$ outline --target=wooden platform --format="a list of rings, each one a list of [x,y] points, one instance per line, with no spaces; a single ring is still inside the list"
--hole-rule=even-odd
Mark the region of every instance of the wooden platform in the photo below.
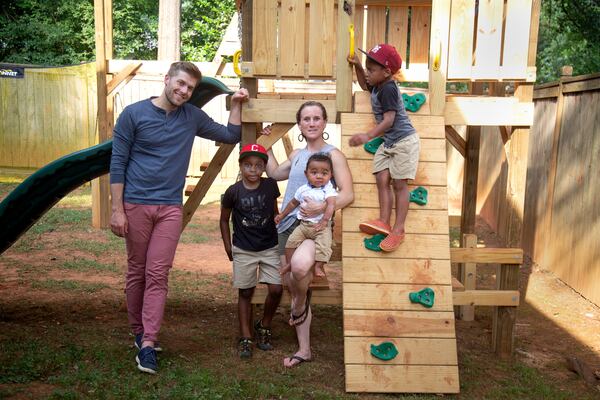
[[[391,253],[372,252],[364,247],[363,240],[366,236],[357,229],[360,221],[378,216],[377,190],[371,170],[372,156],[360,147],[348,148],[348,136],[368,130],[374,124],[372,114],[342,114],[342,151],[347,155],[356,190],[356,201],[344,211],[342,227],[343,263],[343,299],[346,390],[350,392],[451,393],[459,393],[459,384],[453,306],[453,292],[450,262],[444,118],[424,115],[411,115],[412,121],[420,135],[421,149],[418,173],[413,186],[424,186],[429,192],[428,205],[421,206],[411,203],[406,223],[406,239],[399,249]],[[394,343],[400,354],[388,362],[380,360],[370,354],[370,344],[377,345],[386,341]],[[409,302],[409,293],[426,288],[431,287],[435,293],[435,302],[432,308]]]

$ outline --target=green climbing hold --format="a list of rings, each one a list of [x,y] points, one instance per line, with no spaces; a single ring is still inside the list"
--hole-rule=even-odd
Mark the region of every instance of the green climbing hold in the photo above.
[[[419,205],[426,205],[427,203],[427,197],[428,193],[426,189],[424,187],[420,186],[410,192],[410,202],[413,202]]]
[[[421,304],[425,307],[430,308],[434,305],[434,299],[435,295],[433,290],[430,288],[425,288],[417,292],[413,292],[409,293],[409,298],[412,303],[417,303]]]
[[[420,108],[426,101],[426,96],[422,93],[417,93],[411,96],[403,92],[402,96],[405,108],[412,112],[417,112]]]
[[[376,137],[365,143],[363,147],[366,151],[372,154],[376,154],[375,153],[384,140],[383,137]]]
[[[364,239],[364,243],[365,247],[366,248],[373,251],[381,251],[380,244],[382,240],[387,236],[383,234],[377,234],[372,237],[368,237]]]
[[[378,345],[371,344],[370,349],[371,355],[379,359],[387,361],[393,359],[398,355],[398,351],[395,345],[391,342],[383,342]]]

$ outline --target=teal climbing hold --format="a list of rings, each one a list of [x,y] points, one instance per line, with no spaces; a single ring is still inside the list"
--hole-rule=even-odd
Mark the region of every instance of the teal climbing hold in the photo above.
[[[363,147],[366,151],[372,154],[376,154],[375,153],[384,140],[383,137],[376,137],[365,143]]]
[[[416,303],[421,304],[425,307],[430,308],[434,305],[434,300],[435,296],[434,291],[430,288],[425,288],[417,292],[413,292],[409,293],[409,298],[412,303]]]
[[[368,237],[364,239],[364,243],[365,247],[366,248],[373,251],[382,251],[380,247],[380,244],[382,240],[387,236],[383,234],[377,234],[372,237]]]
[[[370,349],[371,355],[379,359],[387,361],[393,359],[398,355],[398,351],[394,343],[390,342],[383,342],[378,345],[371,344]]]
[[[427,189],[421,186],[417,187],[417,188],[410,192],[410,202],[413,202],[419,205],[426,205],[427,203],[427,198],[428,194]]]
[[[426,96],[422,93],[417,93],[411,96],[403,92],[402,96],[405,108],[412,112],[417,112],[426,101]]]

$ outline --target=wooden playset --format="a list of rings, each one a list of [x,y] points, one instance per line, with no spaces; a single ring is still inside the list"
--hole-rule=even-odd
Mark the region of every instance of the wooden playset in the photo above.
[[[241,15],[241,60],[237,69],[241,75],[241,84],[249,90],[252,99],[243,107],[243,142],[256,142],[258,123],[273,123],[273,135],[258,139],[268,148],[281,138],[288,149],[287,131],[295,124],[295,112],[304,100],[320,100],[342,129],[342,151],[346,154],[354,178],[355,202],[343,211],[342,261],[343,279],[342,290],[315,290],[313,303],[343,304],[346,390],[350,392],[384,392],[457,393],[459,389],[454,306],[460,306],[459,317],[473,319],[473,306],[495,306],[492,343],[499,356],[511,355],[516,308],[519,302],[518,275],[523,253],[519,248],[503,249],[477,248],[474,236],[475,204],[480,126],[498,126],[507,150],[510,195],[516,217],[507,222],[510,242],[519,246],[523,202],[529,127],[533,121],[532,99],[540,0],[248,0],[238,2]],[[401,82],[427,82],[424,105],[409,115],[421,138],[421,150],[418,174],[411,188],[424,187],[428,200],[411,203],[407,219],[405,243],[396,252],[384,253],[368,249],[358,228],[359,221],[376,215],[378,207],[374,177],[369,173],[371,154],[361,148],[349,148],[347,136],[365,131],[375,123],[366,94],[353,91],[353,71],[345,58],[356,48],[368,49],[379,43],[390,43],[397,48],[403,59]],[[460,224],[463,242],[461,248],[450,249],[446,162],[446,141],[466,158]],[[335,81],[335,93],[260,93],[258,80]],[[184,206],[187,223],[234,146],[222,144]],[[110,105],[106,101],[106,48],[98,45],[100,137],[111,130]],[[498,263],[497,290],[475,289],[476,263]],[[96,30],[105,32],[107,13],[96,5]],[[461,94],[448,93],[447,87],[456,81],[470,90]],[[127,79],[139,66],[133,65],[112,79]],[[451,263],[460,263],[458,282],[451,277]],[[453,127],[467,126],[466,140]],[[261,303],[265,293],[257,290],[254,302]],[[514,88],[514,96],[506,95],[507,86]],[[106,192],[97,198],[109,199]]]

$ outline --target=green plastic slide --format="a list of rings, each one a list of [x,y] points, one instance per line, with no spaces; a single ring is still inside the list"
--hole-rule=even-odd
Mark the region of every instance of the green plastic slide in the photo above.
[[[40,218],[61,199],[75,189],[83,184],[109,172],[110,162],[112,151],[112,139],[101,144],[75,152],[60,158],[43,167],[31,175],[8,195],[0,204],[0,255],[7,249]],[[191,96],[189,102],[200,108],[217,95],[234,93],[221,82],[213,78],[203,77],[200,83]]]

